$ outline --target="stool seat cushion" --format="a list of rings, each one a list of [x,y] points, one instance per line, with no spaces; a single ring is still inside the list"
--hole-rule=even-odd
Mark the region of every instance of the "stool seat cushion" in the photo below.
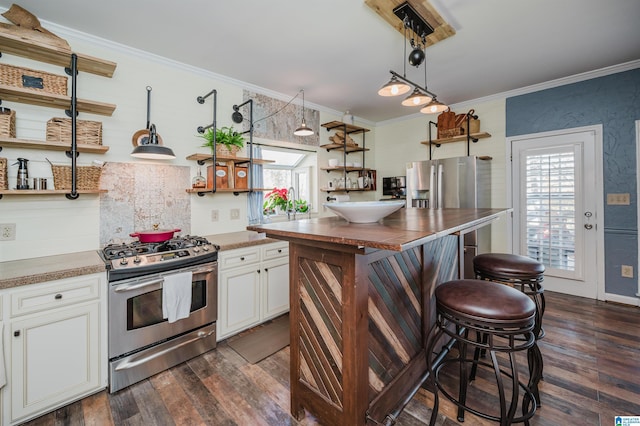
[[[468,317],[473,317],[489,322],[494,321],[502,323],[512,321],[518,322],[534,316],[536,309],[535,303],[527,296],[518,290],[502,284],[474,279],[448,281],[438,286],[435,291],[436,302],[440,307],[454,314],[458,313]]]
[[[528,257],[519,255],[502,253],[486,253],[475,256],[473,260],[474,267],[477,271],[499,276],[506,276],[516,278],[534,277],[544,273],[545,269],[543,264]]]

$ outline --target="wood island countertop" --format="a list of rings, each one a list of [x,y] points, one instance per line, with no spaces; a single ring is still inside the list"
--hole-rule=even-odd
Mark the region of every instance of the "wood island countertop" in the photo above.
[[[247,229],[263,233],[272,238],[290,240],[296,239],[364,248],[403,251],[446,235],[476,228],[496,219],[510,209],[407,209],[403,208],[376,223],[360,224],[350,223],[338,216],[248,226]]]

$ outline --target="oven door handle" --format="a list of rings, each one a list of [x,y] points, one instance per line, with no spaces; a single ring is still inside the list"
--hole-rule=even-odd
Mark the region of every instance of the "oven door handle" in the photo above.
[[[118,293],[123,292],[131,291],[150,286],[161,285],[164,281],[164,277],[157,280],[147,281],[141,283],[133,284],[127,284],[119,285],[114,288],[114,291]]]

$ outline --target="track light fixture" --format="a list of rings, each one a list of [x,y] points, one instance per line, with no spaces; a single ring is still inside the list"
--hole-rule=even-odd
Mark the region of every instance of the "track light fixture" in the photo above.
[[[427,73],[425,60],[426,56],[426,37],[433,32],[433,28],[407,3],[404,3],[394,9],[394,13],[403,23],[405,33],[404,56],[409,64],[417,68],[424,63],[424,87],[412,82],[406,78],[406,62],[404,62],[404,71],[403,76],[391,70],[392,78],[377,92],[381,96],[397,96],[410,92],[413,86],[412,93],[401,102],[403,106],[425,106],[419,111],[426,114],[438,113],[447,110],[448,106],[438,101],[436,95],[427,89]],[[407,58],[406,52],[407,47],[407,32],[412,31],[411,43],[412,50]]]

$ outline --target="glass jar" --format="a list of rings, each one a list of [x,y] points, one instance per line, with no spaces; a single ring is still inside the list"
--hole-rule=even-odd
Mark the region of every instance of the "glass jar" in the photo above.
[[[202,168],[198,167],[197,175],[192,179],[192,188],[197,189],[206,188],[206,179],[202,176],[201,169]]]

